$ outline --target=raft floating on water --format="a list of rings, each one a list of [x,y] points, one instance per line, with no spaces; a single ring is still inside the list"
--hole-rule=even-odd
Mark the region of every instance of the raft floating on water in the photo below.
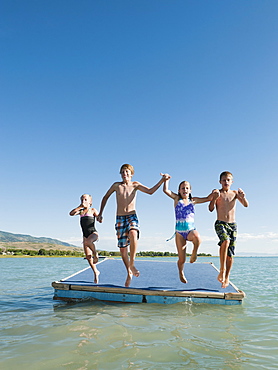
[[[188,301],[198,303],[220,304],[227,305],[236,305],[241,304],[245,294],[234,285],[231,282],[228,287],[223,289],[217,279],[219,271],[212,263],[185,263],[185,275],[188,281],[186,284],[180,282],[178,274],[176,261],[136,260],[136,266],[140,273],[139,278],[133,277],[129,288],[125,287],[126,271],[122,260],[118,259],[107,258],[99,262],[97,265],[100,275],[99,284],[93,284],[94,277],[92,269],[88,267],[64,279],[52,283],[54,290],[54,299],[68,301],[97,300],[114,302],[171,304]]]

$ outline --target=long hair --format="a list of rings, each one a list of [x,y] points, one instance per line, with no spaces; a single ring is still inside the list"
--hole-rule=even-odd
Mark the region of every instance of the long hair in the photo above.
[[[191,191],[191,185],[188,181],[183,181],[179,184],[178,191],[179,199],[182,199],[180,192],[180,189],[181,185],[185,183],[189,185]],[[189,198],[189,200],[192,201],[192,195],[190,191]]]

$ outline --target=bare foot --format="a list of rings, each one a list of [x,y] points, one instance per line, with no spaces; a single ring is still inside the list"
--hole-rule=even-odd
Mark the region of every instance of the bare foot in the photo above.
[[[127,275],[127,277],[125,283],[125,287],[129,287],[130,284],[132,279],[132,273],[130,270]]]
[[[183,283],[187,283],[187,279],[186,279],[184,274],[183,271],[181,272],[179,272],[180,281]]]
[[[220,272],[217,278],[217,280],[221,283],[223,283],[225,279],[225,271],[221,271],[220,269]]]
[[[98,284],[99,280],[100,271],[96,269],[96,271],[94,273],[95,276],[94,281],[95,284]]]
[[[190,263],[194,263],[197,259],[197,251],[194,251],[193,249],[190,259]]]
[[[96,251],[96,253],[93,257],[93,264],[96,264],[98,261],[98,254]]]
[[[229,278],[225,278],[222,283],[221,287],[223,288],[227,288],[229,284]]]
[[[135,267],[136,266],[130,266],[131,273],[136,277],[139,277],[140,273]]]

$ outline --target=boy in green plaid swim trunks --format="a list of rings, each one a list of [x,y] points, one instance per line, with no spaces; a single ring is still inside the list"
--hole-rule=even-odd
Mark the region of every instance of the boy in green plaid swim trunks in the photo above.
[[[134,264],[137,247],[137,240],[139,236],[139,227],[135,209],[136,197],[136,193],[138,190],[151,195],[160,187],[162,183],[166,180],[167,176],[161,174],[162,177],[158,183],[151,188],[149,188],[136,181],[132,181],[132,177],[134,174],[134,168],[129,164],[125,164],[121,166],[120,173],[122,178],[122,182],[115,182],[109,189],[104,196],[101,203],[99,215],[97,218],[99,222],[102,222],[102,214],[108,199],[114,192],[116,193],[117,211],[116,227],[118,239],[118,243],[123,261],[127,271],[127,277],[124,286],[129,287],[133,275],[137,278],[140,274]],[[128,244],[130,247],[130,257],[128,254]]]
[[[236,222],[230,223],[229,223],[222,221],[216,220],[215,225],[215,230],[220,240],[218,244],[220,247],[224,241],[229,240],[229,244],[227,252],[227,255],[230,257],[235,254],[235,250],[237,231],[237,226]]]
[[[219,182],[222,186],[221,190],[215,189],[213,192],[213,198],[210,202],[209,209],[212,212],[216,206],[217,216],[217,220],[215,223],[215,230],[220,240],[219,244],[220,248],[219,255],[220,253],[220,271],[217,279],[221,283],[221,287],[224,288],[228,287],[229,283],[229,277],[232,266],[237,232],[237,225],[235,221],[235,212],[236,202],[238,199],[244,207],[248,207],[249,204],[242,189],[234,190],[229,189],[233,182],[233,176],[230,172],[226,171],[221,173]]]

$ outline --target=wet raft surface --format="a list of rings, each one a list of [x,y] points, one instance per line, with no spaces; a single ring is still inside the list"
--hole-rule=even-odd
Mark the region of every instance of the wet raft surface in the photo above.
[[[70,300],[95,298],[93,299],[128,302],[165,303],[174,303],[190,299],[196,302],[227,304],[240,304],[245,294],[240,291],[232,284],[223,289],[217,279],[218,271],[213,264],[196,262],[192,264],[186,262],[184,270],[188,283],[184,284],[179,279],[177,265],[176,261],[136,260],[135,266],[140,272],[140,277],[133,277],[129,288],[124,287],[126,277],[126,270],[121,259],[106,259],[97,264],[100,273],[99,284],[93,284],[94,276],[90,267],[58,282],[51,283],[55,289],[54,298]],[[78,297],[78,290],[80,293]]]

